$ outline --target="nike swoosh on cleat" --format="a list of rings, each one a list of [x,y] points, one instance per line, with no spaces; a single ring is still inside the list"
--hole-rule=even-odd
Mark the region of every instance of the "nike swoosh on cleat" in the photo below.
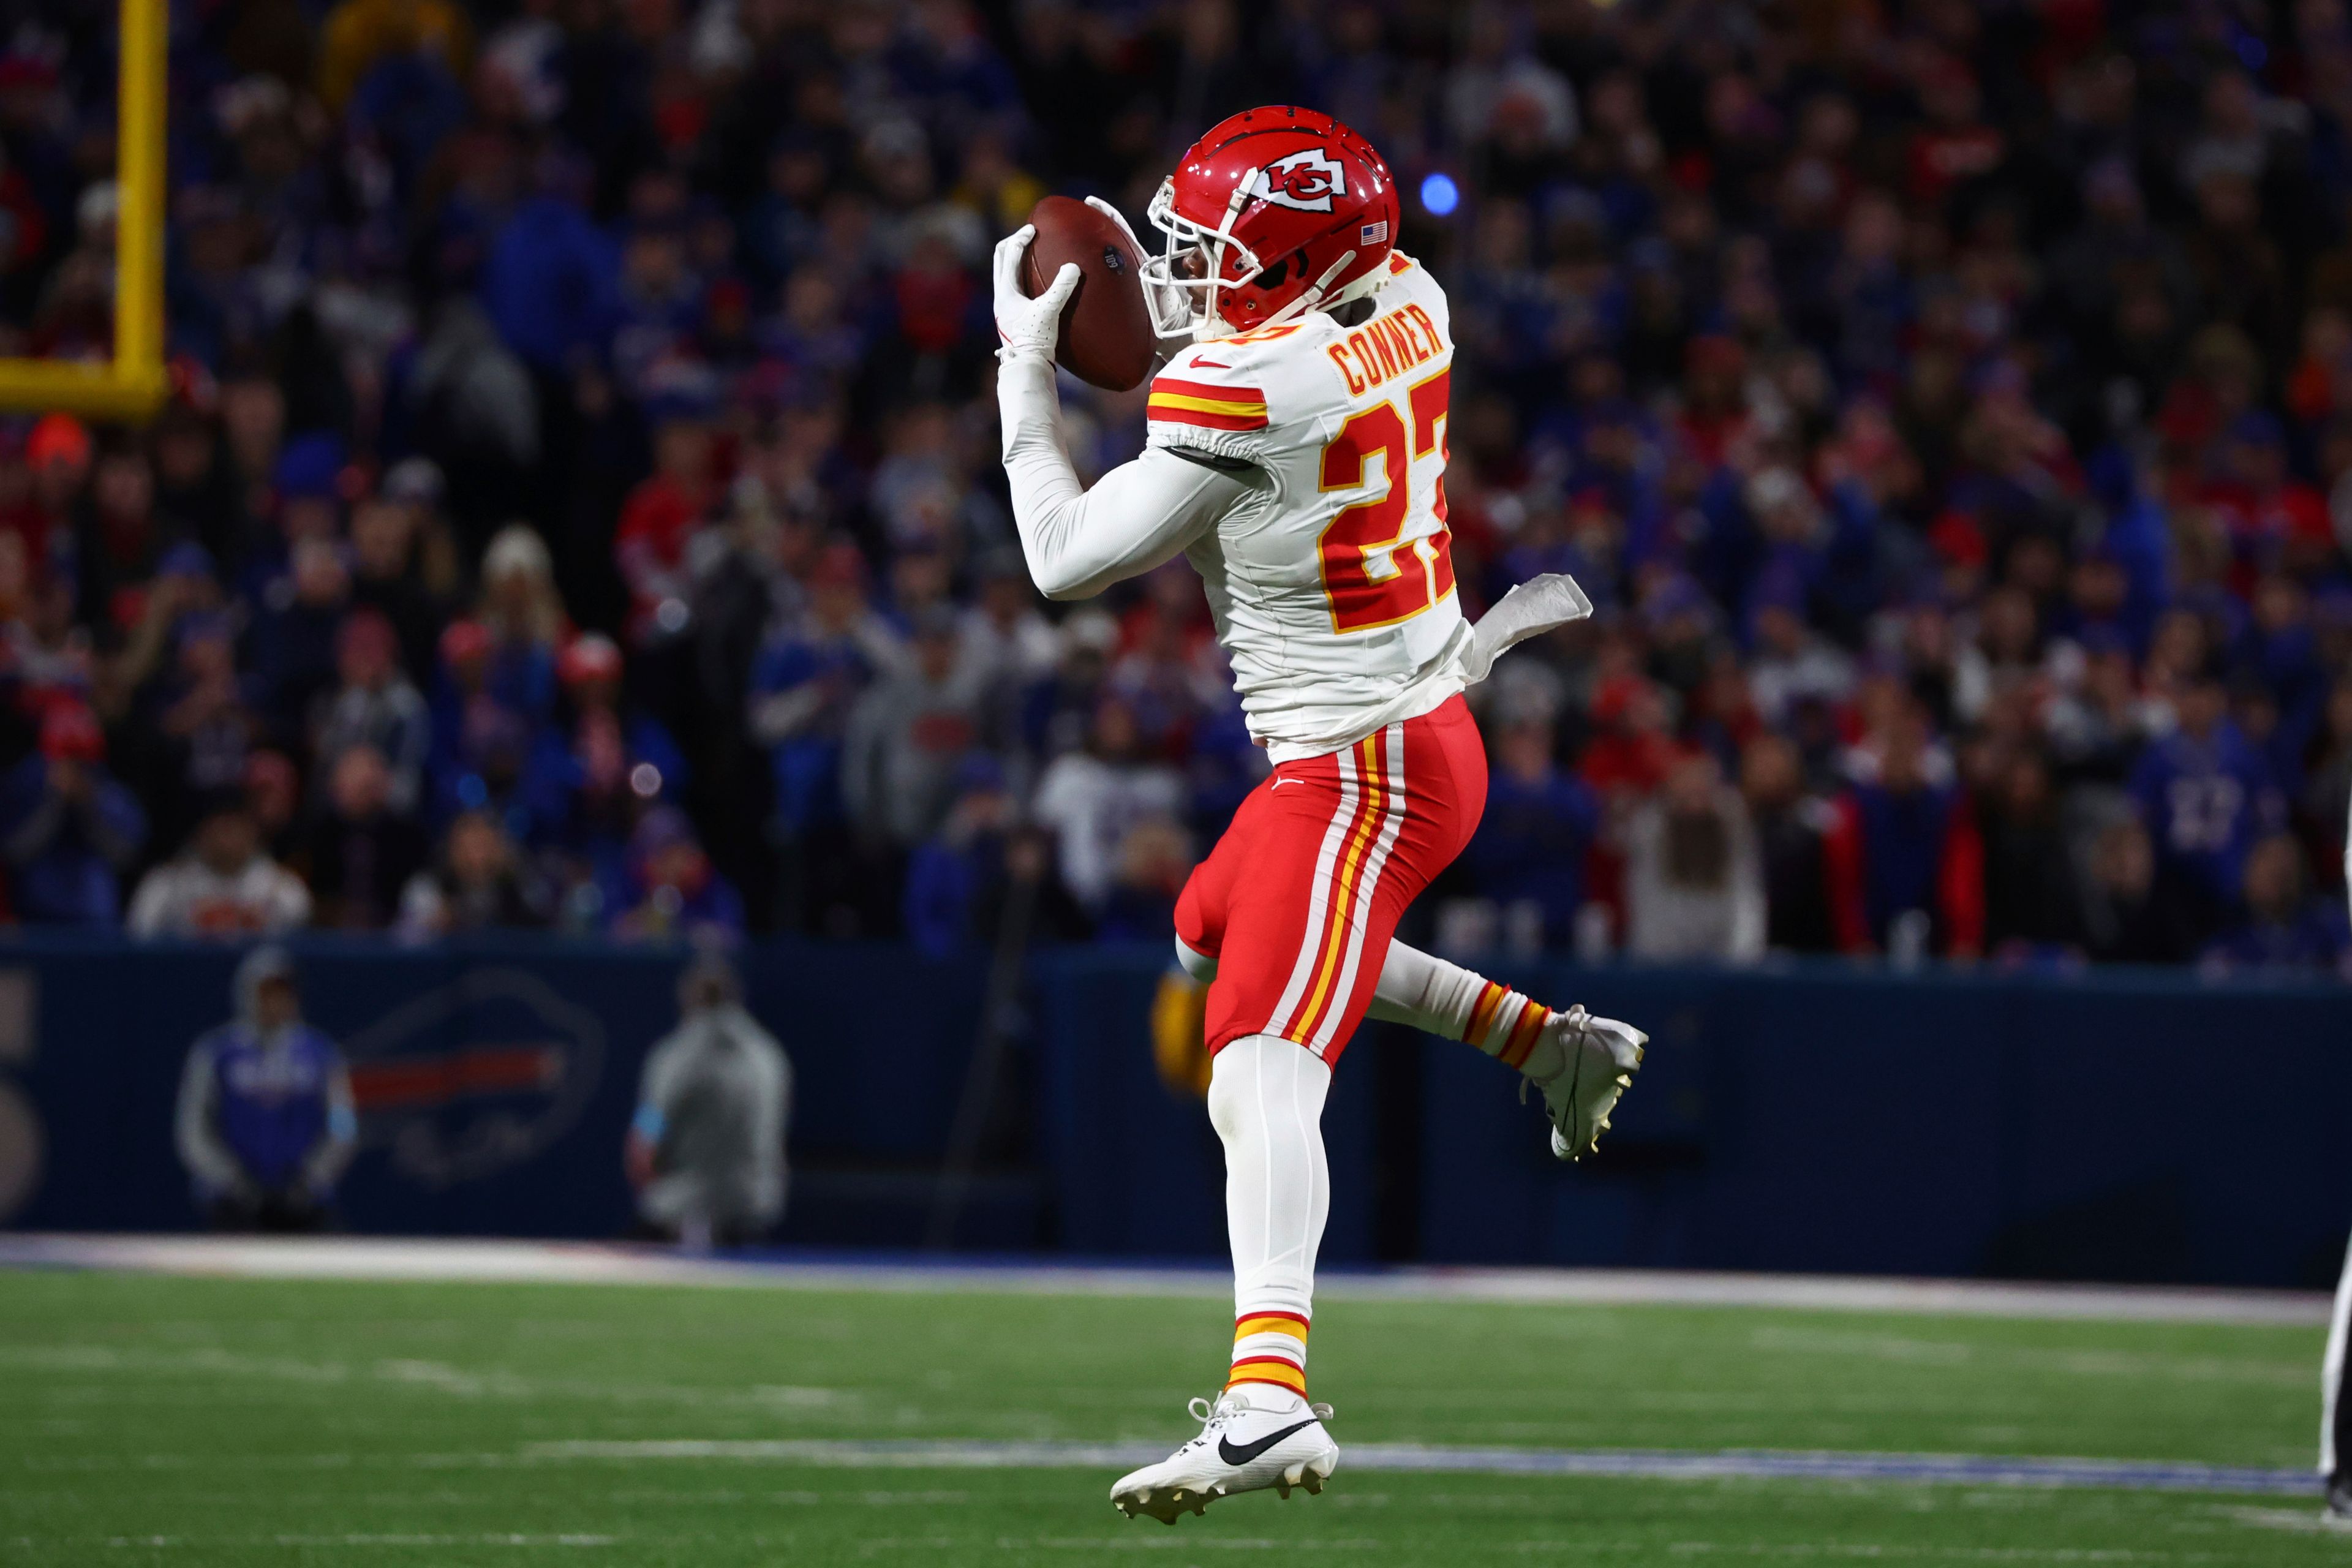
[[[1280,1441],[1315,1424],[1317,1417],[1310,1417],[1238,1447],[1228,1438],[1220,1437],[1218,1449],[1220,1459],[1228,1466],[1242,1467],[1255,1460]]]

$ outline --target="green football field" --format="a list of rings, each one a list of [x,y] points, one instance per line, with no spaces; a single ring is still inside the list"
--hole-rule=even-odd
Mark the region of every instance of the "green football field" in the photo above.
[[[2137,1460],[2137,1477],[2179,1476],[2162,1462],[2274,1472],[2310,1464],[2321,1332],[2308,1328],[1662,1307],[1603,1307],[1348,1299],[1319,1306],[1311,1360],[1317,1396],[1335,1404],[1343,1467],[1322,1497],[1243,1496],[1172,1527],[1118,1517],[1105,1499],[1116,1465],[1055,1445],[1168,1447],[1191,1433],[1182,1405],[1215,1383],[1228,1318],[1217,1299],[888,1290],[218,1279],[52,1270],[0,1270],[0,1563],[671,1564],[1224,1563],[1252,1551],[1361,1563],[2352,1563],[2352,1537],[2319,1526],[2315,1498],[2195,1470],[2187,1491],[2111,1485],[1995,1484],[1988,1467],[1936,1483],[1908,1478],[1901,1455]],[[1496,1472],[1490,1450],[1601,1453],[1638,1468],[1685,1454],[1731,1455],[1726,1472],[1702,1478]],[[1852,1476],[1743,1473],[1819,1454],[1864,1457]],[[1472,1455],[1462,1471],[1413,1468],[1411,1455]],[[1349,1446],[1392,1462],[1351,1468]]]

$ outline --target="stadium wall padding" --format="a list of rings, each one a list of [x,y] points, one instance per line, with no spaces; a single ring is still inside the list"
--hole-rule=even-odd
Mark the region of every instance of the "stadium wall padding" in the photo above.
[[[1549,1157],[1539,1103],[1520,1104],[1511,1075],[1466,1047],[1369,1027],[1343,1059],[1326,1121],[1336,1192],[1327,1260],[1670,1268],[2066,1279],[2325,1288],[2336,1279],[2352,1210],[2352,988],[2329,979],[2273,983],[2137,969],[2050,974],[1938,969],[1906,975],[1829,962],[1741,970],[1539,963],[1497,963],[1496,974],[1538,996],[1639,1022],[1654,1036],[1643,1075],[1594,1160],[1567,1167]],[[1203,1116],[1159,1090],[1143,1056],[1140,1019],[1162,960],[1093,950],[1054,955],[1041,966],[1048,1162],[1066,1247],[1085,1253],[1165,1251],[1168,1170],[1183,1171],[1179,1188],[1213,1193],[1213,1146],[1184,1138]],[[1213,1254],[1221,1234],[1206,1206],[1189,1249]],[[1366,1194],[1394,1194],[1382,1214],[1361,1213]]]
[[[609,1237],[625,1233],[633,1212],[619,1158],[646,1051],[675,1024],[679,952],[520,941],[403,950],[358,941],[315,939],[297,944],[307,1016],[345,1046],[362,1102],[362,1149],[344,1183],[338,1207],[350,1229],[371,1233]],[[35,938],[0,945],[0,1214],[20,1227],[170,1231],[198,1222],[170,1125],[181,1068],[191,1040],[229,1016],[231,976],[242,951],[215,946]],[[772,943],[746,957],[746,1001],[781,1038],[795,1066],[793,1149],[813,1170],[929,1168],[945,1149],[986,981],[982,960],[935,960],[894,946]],[[30,1100],[40,1147],[33,1190],[11,1205],[6,1099]],[[845,1181],[850,1219],[873,1184]],[[813,1219],[825,1223],[825,1182],[817,1180]]]
[[[1326,1260],[1666,1267],[2321,1286],[2336,1276],[2352,1195],[2352,990],[2332,982],[2215,983],[2177,972],[1890,973],[1829,963],[1732,970],[1504,963],[1501,978],[1651,1028],[1650,1061],[1596,1161],[1560,1167],[1509,1074],[1465,1047],[1368,1027],[1341,1066],[1325,1121],[1335,1188]],[[420,949],[320,938],[299,944],[310,1016],[346,1044],[362,1080],[364,1146],[341,1194],[344,1223],[366,1233],[616,1237],[630,1224],[618,1153],[644,1053],[674,1022],[677,952],[525,941]],[[1150,1061],[1147,1011],[1166,959],[1159,948],[1092,948],[1037,954],[1020,1040],[956,1238],[965,1245],[1128,1258],[1213,1258],[1223,1239],[1219,1154],[1200,1103],[1162,1088]],[[166,1231],[198,1223],[169,1136],[173,1100],[187,1042],[227,1016],[234,949],[30,935],[0,946],[0,1214],[21,1227]],[[749,999],[794,1059],[794,1199],[782,1240],[911,1247],[923,1234],[987,990],[983,958],[929,959],[899,947],[774,941],[743,956]]]

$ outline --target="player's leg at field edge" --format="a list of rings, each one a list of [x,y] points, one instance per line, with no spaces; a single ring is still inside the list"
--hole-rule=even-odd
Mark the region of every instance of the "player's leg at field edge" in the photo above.
[[[2352,1248],[2347,1248],[2347,1261],[2334,1299],[2330,1329],[2323,1361],[2323,1407],[2320,1440],[2320,1468],[2326,1483],[2326,1512],[2332,1518],[2352,1523],[2352,1474],[2346,1474],[2347,1448],[2352,1447],[2352,1403],[2345,1399],[2347,1354],[2352,1338]],[[2352,837],[2347,837],[2344,853],[2347,874],[2352,877]]]
[[[2352,1450],[2352,1403],[2345,1399],[2347,1367],[2347,1340],[2352,1340],[2352,1249],[2347,1249],[2347,1262],[2335,1296],[2323,1365],[2323,1407],[2320,1437],[2320,1470],[2326,1482],[2326,1510],[2332,1517],[2352,1522],[2352,1476],[2344,1468]]]
[[[1149,1514],[1168,1523],[1233,1493],[1272,1488],[1286,1498],[1294,1488],[1318,1492],[1339,1464],[1339,1450],[1322,1424],[1330,1408],[1306,1400],[1306,1348],[1317,1257],[1328,1210],[1329,1175],[1319,1124],[1332,1069],[1307,1048],[1279,1036],[1259,1033],[1231,1039],[1213,1058],[1207,1104],[1225,1155],[1227,1219],[1234,1268],[1235,1326],[1228,1382],[1215,1399],[1195,1399],[1191,1407],[1203,1432],[1162,1461],[1124,1475],[1110,1489],[1113,1506],[1131,1517]]]
[[[1315,1265],[1329,1207],[1329,1173],[1319,1123],[1331,1077],[1330,1068],[1303,1047],[1275,1035],[1254,1035],[1230,1042],[1213,1059],[1207,1107],[1225,1152],[1228,1230],[1234,1268],[1235,1331],[1228,1385],[1267,1384],[1304,1396]]]

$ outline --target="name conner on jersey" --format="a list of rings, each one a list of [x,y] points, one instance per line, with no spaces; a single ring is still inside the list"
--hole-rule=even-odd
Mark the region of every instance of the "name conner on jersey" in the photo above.
[[[998,377],[1006,465],[1017,525],[1034,581],[1051,598],[1082,598],[1184,552],[1199,574],[1253,734],[1277,763],[1332,752],[1384,725],[1432,711],[1472,679],[1472,639],[1456,595],[1444,489],[1452,348],[1444,292],[1417,262],[1395,254],[1368,318],[1349,327],[1327,312],[1185,347],[1150,384],[1146,452],[1083,490],[1066,456],[1052,365],[1035,355],[1008,355]]]

